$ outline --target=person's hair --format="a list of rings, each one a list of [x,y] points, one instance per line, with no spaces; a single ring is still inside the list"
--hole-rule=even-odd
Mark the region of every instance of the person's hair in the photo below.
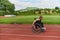
[[[44,18],[41,16],[39,16],[39,18]]]

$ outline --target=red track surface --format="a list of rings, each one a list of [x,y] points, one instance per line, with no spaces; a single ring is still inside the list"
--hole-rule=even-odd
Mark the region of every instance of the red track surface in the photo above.
[[[49,25],[45,24],[46,29],[47,28],[46,32],[40,33],[36,33],[32,32],[32,28],[31,24],[0,24],[0,40],[60,40],[60,25]]]
[[[4,16],[0,16],[0,18],[6,18]]]

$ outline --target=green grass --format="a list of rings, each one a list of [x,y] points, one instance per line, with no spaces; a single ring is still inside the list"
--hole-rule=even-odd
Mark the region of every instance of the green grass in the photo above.
[[[60,24],[60,16],[58,15],[51,15],[53,16],[49,15],[51,16],[44,16],[43,22],[47,24]]]
[[[21,24],[32,24],[32,23],[35,17],[36,18],[40,16],[38,15],[30,15],[28,16],[20,16],[9,18],[0,18],[0,24],[5,24],[16,23],[14,22]],[[60,24],[60,15],[43,15],[43,23],[48,24]]]

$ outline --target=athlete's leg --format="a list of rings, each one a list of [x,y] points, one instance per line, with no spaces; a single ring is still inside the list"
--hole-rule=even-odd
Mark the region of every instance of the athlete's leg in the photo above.
[[[43,21],[42,23],[41,21],[41,26],[44,27]]]

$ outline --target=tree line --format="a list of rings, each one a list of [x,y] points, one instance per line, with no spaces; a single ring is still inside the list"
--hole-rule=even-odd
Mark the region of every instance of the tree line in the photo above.
[[[48,14],[46,15],[50,14],[48,15],[52,14],[50,15],[55,14],[60,14],[60,8],[58,7],[53,8],[55,9],[46,8],[42,9],[44,8],[38,8],[29,10],[25,9],[16,11],[16,15],[29,15],[40,14]]]
[[[28,7],[25,9],[23,9],[15,11],[15,5],[11,3],[7,0],[0,0],[0,13],[1,17],[3,15],[15,14],[13,15],[29,15],[42,14],[60,14],[60,8],[58,7],[53,8],[55,9],[45,8],[44,9],[42,8],[30,7]]]

